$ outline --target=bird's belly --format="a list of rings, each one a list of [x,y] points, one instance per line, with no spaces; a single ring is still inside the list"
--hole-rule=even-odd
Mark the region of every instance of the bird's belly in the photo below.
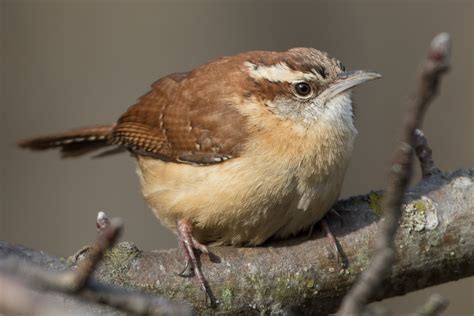
[[[199,241],[205,243],[240,245],[259,245],[271,237],[283,238],[307,228],[323,217],[338,197],[342,181],[343,173],[337,172],[325,177],[312,176],[302,177],[297,175],[302,171],[295,166],[276,166],[272,164],[263,164],[238,158],[220,164],[202,167],[180,164],[172,164],[148,158],[140,157],[138,171],[142,185],[143,194],[158,218],[170,229],[175,229],[176,219],[187,219],[193,223],[193,235]]]

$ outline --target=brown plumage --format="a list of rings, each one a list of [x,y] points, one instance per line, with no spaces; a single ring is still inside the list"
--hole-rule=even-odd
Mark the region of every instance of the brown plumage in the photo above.
[[[76,157],[105,147],[110,145],[110,138],[115,124],[103,125],[98,126],[74,129],[54,134],[23,140],[17,143],[20,147],[35,150],[42,150],[54,148],[60,148],[61,150],[62,157]]]
[[[211,78],[207,81],[203,77],[201,71],[165,77],[154,84],[151,91],[145,95],[120,118],[111,138],[112,142],[126,147],[138,154],[149,156],[167,161],[197,164],[210,164],[226,160],[239,155],[246,138],[246,131],[240,128],[243,124],[244,117],[220,95],[228,88]]]

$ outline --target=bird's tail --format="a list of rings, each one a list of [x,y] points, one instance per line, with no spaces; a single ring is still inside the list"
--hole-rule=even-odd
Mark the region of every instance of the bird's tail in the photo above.
[[[62,157],[76,157],[111,145],[110,140],[113,129],[115,125],[103,125],[101,126],[88,127],[69,130],[64,132],[37,137],[18,142],[18,145],[23,148],[34,150],[44,150],[54,148],[59,148],[61,151]],[[115,150],[105,152],[108,153],[106,154],[115,152]],[[103,154],[98,155],[102,156]]]

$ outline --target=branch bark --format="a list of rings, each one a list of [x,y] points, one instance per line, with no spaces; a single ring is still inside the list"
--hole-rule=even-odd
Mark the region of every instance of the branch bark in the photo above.
[[[262,312],[307,313],[322,315],[336,311],[342,299],[356,281],[358,274],[367,268],[369,259],[375,246],[382,206],[381,201],[383,193],[379,191],[341,201],[334,207],[341,214],[344,224],[343,228],[337,219],[330,221],[331,229],[337,237],[345,253],[349,265],[347,269],[340,269],[329,244],[320,231],[309,240],[305,236],[281,242],[272,242],[262,247],[248,248],[217,247],[210,250],[214,253],[212,262],[205,256],[201,257],[203,270],[219,303],[217,309],[211,309],[206,303],[204,294],[196,287],[192,278],[183,278],[176,275],[182,263],[178,250],[142,252],[129,242],[122,242],[106,253],[95,275],[97,279],[117,285],[138,289],[191,303],[198,312],[218,312],[258,314]],[[423,180],[405,195],[401,225],[395,239],[397,260],[390,273],[383,281],[383,286],[372,301],[406,293],[434,285],[474,275],[474,184],[474,168],[447,174],[437,174]],[[59,271],[76,266],[74,262],[67,264],[42,252],[37,252],[0,241],[0,257],[15,256]],[[100,305],[96,311],[100,313]]]

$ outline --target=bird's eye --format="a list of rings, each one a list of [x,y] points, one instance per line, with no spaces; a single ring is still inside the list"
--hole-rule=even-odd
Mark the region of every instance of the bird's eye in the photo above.
[[[294,85],[294,90],[297,95],[301,97],[306,97],[310,94],[312,90],[310,85],[306,82],[299,82]]]

